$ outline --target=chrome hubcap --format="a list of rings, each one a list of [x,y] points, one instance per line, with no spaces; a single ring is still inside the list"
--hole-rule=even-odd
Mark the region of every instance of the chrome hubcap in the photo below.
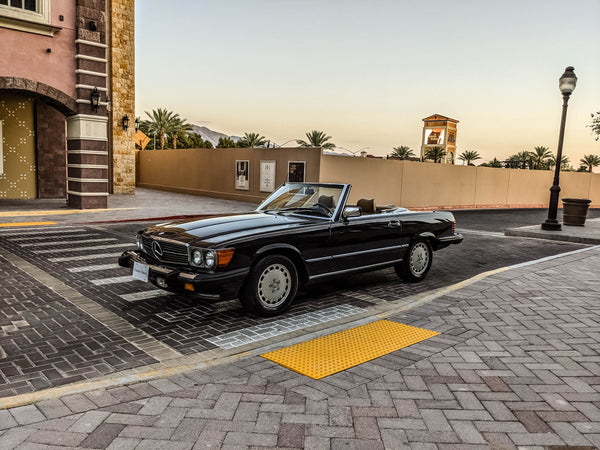
[[[258,281],[258,296],[259,300],[264,307],[275,308],[282,304],[287,298],[291,290],[291,276],[289,271],[283,264],[272,264],[264,269]]]
[[[428,266],[429,260],[429,252],[426,244],[422,242],[418,242],[413,248],[410,257],[410,267],[411,271],[414,275],[419,276],[423,274],[426,270]]]

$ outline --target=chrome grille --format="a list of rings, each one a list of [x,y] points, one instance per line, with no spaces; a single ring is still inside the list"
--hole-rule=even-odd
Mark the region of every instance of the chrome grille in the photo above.
[[[162,262],[183,265],[188,265],[188,252],[187,248],[184,244],[180,244],[160,239],[152,239],[143,235],[142,240],[143,247],[145,252]],[[163,251],[162,258],[155,254],[152,247],[152,242],[156,240],[159,243]]]

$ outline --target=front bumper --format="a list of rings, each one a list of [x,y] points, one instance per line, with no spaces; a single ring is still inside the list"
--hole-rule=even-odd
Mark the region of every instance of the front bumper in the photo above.
[[[224,272],[193,272],[189,267],[175,268],[158,265],[146,260],[140,251],[131,250],[123,252],[119,259],[119,266],[133,268],[135,262],[149,266],[149,281],[155,285],[164,289],[188,293],[193,293],[226,300],[237,298],[239,290],[250,269],[248,268],[235,269]]]

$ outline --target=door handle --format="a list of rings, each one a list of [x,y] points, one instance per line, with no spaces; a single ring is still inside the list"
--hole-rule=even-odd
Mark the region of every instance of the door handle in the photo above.
[[[400,220],[394,219],[396,220],[390,220],[388,223],[388,227],[391,228],[397,228],[401,226],[401,224]]]

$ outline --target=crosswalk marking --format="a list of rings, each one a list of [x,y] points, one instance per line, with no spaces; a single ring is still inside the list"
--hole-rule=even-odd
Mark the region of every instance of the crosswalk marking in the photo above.
[[[93,253],[85,255],[77,256],[64,257],[48,258],[48,262],[64,262],[79,261],[83,261],[91,259],[112,258],[118,257],[123,253],[118,252],[116,253]]]
[[[134,278],[130,275],[125,276],[115,277],[94,280],[90,280],[94,285],[99,286],[107,285],[111,284],[126,283],[135,281],[139,281]]]
[[[158,297],[175,295],[171,292],[160,289],[155,289],[157,290],[144,291],[127,294],[123,294],[119,296],[124,300],[130,302],[140,301]]]
[[[62,234],[74,232],[84,232],[88,230],[81,228],[68,228],[64,227],[60,230],[54,229],[50,230],[40,229],[35,229],[25,230],[21,229],[20,231],[12,231],[8,232],[2,231],[0,233],[1,236],[16,236],[33,235],[42,234],[46,235],[57,234]]]
[[[102,250],[111,248],[126,247],[132,247],[132,243],[122,243],[118,244],[113,244],[98,246],[83,247],[79,247],[56,249],[35,250],[31,251],[36,254],[42,254],[66,252],[90,251],[97,250]]]
[[[10,237],[6,239],[12,242],[27,241],[42,240],[47,240],[50,238],[47,236],[37,236],[31,235],[33,236],[29,236],[23,237],[22,236],[16,237]],[[88,233],[84,234],[80,233],[70,233],[66,234],[61,234],[60,236],[56,236],[56,238],[63,238],[73,237],[73,238],[85,236],[97,236],[99,233]]]
[[[91,271],[98,271],[118,268],[120,267],[118,264],[114,263],[110,264],[93,265],[76,267],[72,268],[68,268],[67,270],[72,273],[75,273]]]
[[[320,310],[289,317],[258,325],[226,333],[205,339],[209,342],[223,349],[229,349],[270,338],[282,335],[290,332],[307,328],[311,326],[332,321],[341,318],[363,313],[369,310],[351,305],[339,305]]]
[[[23,247],[45,246],[58,245],[74,244],[87,243],[104,242],[109,241],[116,241],[116,238],[100,238],[96,239],[73,240],[59,241],[55,241],[49,242],[37,243],[19,244]]]

